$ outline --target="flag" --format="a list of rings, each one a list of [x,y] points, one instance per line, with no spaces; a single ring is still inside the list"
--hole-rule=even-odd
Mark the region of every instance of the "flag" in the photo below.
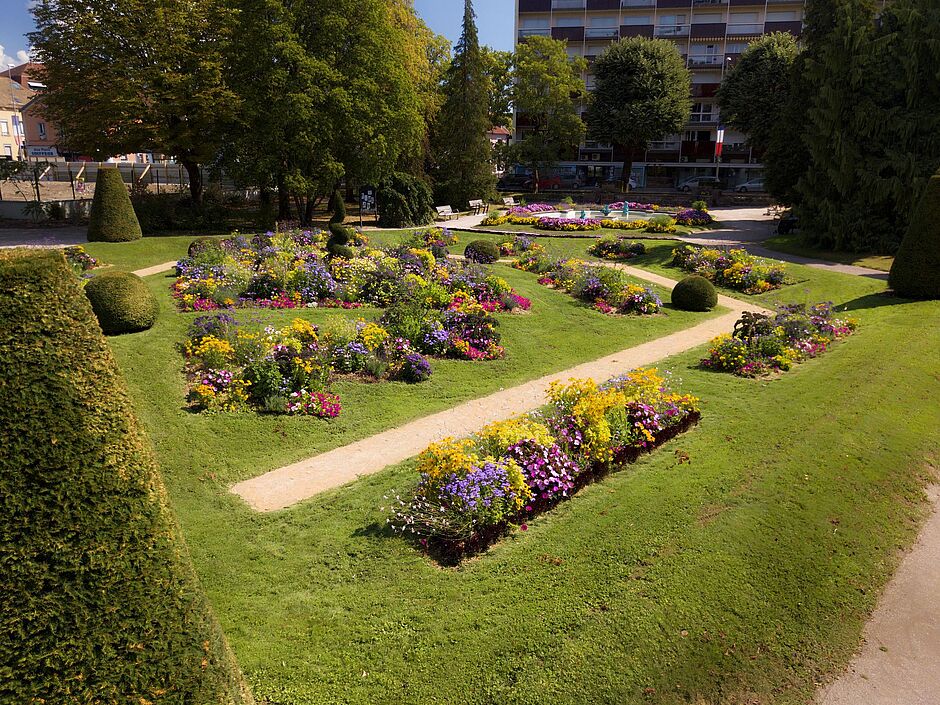
[[[717,136],[716,140],[715,153],[716,161],[720,160],[722,153],[723,149],[723,145],[725,133],[725,129],[723,125],[719,125],[717,131]]]

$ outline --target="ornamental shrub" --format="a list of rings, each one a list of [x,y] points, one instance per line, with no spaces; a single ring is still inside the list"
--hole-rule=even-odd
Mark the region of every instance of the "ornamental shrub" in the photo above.
[[[906,235],[902,241],[891,269],[889,283],[897,295],[917,299],[940,299],[940,171],[929,180],[926,191],[914,213]]]
[[[674,306],[680,310],[702,312],[711,310],[718,304],[718,295],[714,286],[707,278],[697,275],[692,275],[681,280],[673,289],[671,298]]]
[[[90,280],[85,287],[85,292],[103,332],[107,335],[138,332],[151,328],[155,322],[159,309],[158,301],[147,285],[140,277],[128,272],[113,271],[103,273]]]
[[[379,217],[378,222],[381,227],[399,228],[426,225],[432,223],[434,219],[433,195],[429,186],[423,181],[406,173],[397,172],[384,179],[377,189],[376,198]]]
[[[121,703],[243,705],[252,702],[223,635],[194,574],[184,542],[166,504],[166,494],[148,438],[141,429],[111,351],[100,332],[79,283],[58,252],[18,250],[0,255],[0,421],[5,440],[0,446],[0,622],[0,700],[13,703]]]
[[[692,202],[691,207],[692,210],[703,212],[708,212],[708,205],[706,201],[702,200],[697,200]]]
[[[468,244],[465,250],[464,254],[467,260],[478,263],[485,264],[491,264],[496,262],[499,258],[499,248],[496,243],[488,240],[477,240]]]
[[[117,168],[104,168],[99,170],[90,215],[87,237],[90,242],[125,242],[142,238],[142,231],[127,190],[120,173]]]
[[[331,225],[335,223],[341,224],[345,222],[346,216],[346,210],[343,196],[339,190],[335,190],[331,200],[331,209],[333,214],[329,221]]]

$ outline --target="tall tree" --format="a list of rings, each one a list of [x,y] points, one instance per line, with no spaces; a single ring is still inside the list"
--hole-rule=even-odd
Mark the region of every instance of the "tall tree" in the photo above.
[[[487,72],[490,78],[492,86],[489,109],[489,119],[491,126],[510,128],[513,122],[513,108],[512,104],[513,84],[513,52],[494,50],[484,46],[482,50],[487,63]]]
[[[625,186],[630,177],[634,152],[645,149],[648,143],[679,131],[689,121],[691,109],[691,76],[675,44],[670,41],[635,37],[618,42],[602,54],[595,64],[596,86],[587,114],[588,132],[592,138],[623,147],[626,153],[622,179]]]
[[[462,209],[473,198],[487,198],[495,192],[495,176],[492,166],[492,149],[487,134],[491,127],[489,110],[492,82],[487,72],[487,63],[479,43],[472,0],[465,0],[462,33],[450,65],[444,77],[442,88],[445,99],[435,124],[433,143],[435,193],[440,201]]]
[[[534,36],[519,45],[513,58],[513,82],[512,99],[524,127],[520,126],[516,142],[512,151],[517,161],[527,166],[533,171],[537,190],[540,170],[557,162],[565,151],[577,146],[585,133],[585,126],[578,112],[576,102],[585,92],[585,84],[581,77],[587,62],[581,57],[569,58],[564,42],[545,37]]]
[[[734,68],[727,74],[717,94],[717,100],[723,122],[733,128],[746,134],[752,145],[764,150],[769,145],[773,128],[780,115],[781,108],[789,98],[791,69],[799,50],[796,38],[789,33],[780,32],[763,36],[749,45]]]
[[[237,96],[228,86],[224,72],[225,58],[230,49],[234,16],[223,0],[161,0],[152,3],[135,0],[45,0],[32,6],[37,29],[28,36],[44,66],[41,77],[48,88],[43,98],[45,117],[62,129],[69,149],[104,158],[126,152],[155,151],[173,156],[187,169],[193,201],[200,204],[202,196],[200,165],[215,159],[226,126],[233,120],[238,108]]]
[[[810,156],[804,140],[806,128],[808,104],[812,94],[805,75],[806,53],[796,56],[790,72],[788,95],[780,108],[778,118],[771,127],[767,149],[763,155],[765,183],[766,190],[781,204],[795,206],[801,200],[795,186],[810,167]]]

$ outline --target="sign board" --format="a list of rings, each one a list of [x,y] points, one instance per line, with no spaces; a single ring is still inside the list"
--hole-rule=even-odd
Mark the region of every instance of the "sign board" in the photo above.
[[[376,199],[376,188],[372,186],[362,186],[360,190],[360,209],[361,213],[376,213],[377,208]]]
[[[53,158],[58,156],[57,149],[54,147],[31,146],[26,148],[28,157],[47,158]]]

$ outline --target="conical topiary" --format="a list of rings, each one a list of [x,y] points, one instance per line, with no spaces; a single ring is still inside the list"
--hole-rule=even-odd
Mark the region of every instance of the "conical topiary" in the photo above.
[[[141,228],[120,172],[115,168],[99,169],[91,211],[87,237],[90,242],[124,242],[140,239],[142,235]]]
[[[925,193],[915,210],[907,232],[896,255],[890,274],[889,283],[898,296],[920,299],[940,299],[940,171],[930,178]]]
[[[0,428],[5,429],[0,450],[0,685],[3,703],[89,703],[171,705],[249,705],[253,701],[191,566],[189,554],[167,504],[166,493],[148,436],[140,427],[110,347],[102,335],[79,282],[59,251],[0,251],[0,409]]]

